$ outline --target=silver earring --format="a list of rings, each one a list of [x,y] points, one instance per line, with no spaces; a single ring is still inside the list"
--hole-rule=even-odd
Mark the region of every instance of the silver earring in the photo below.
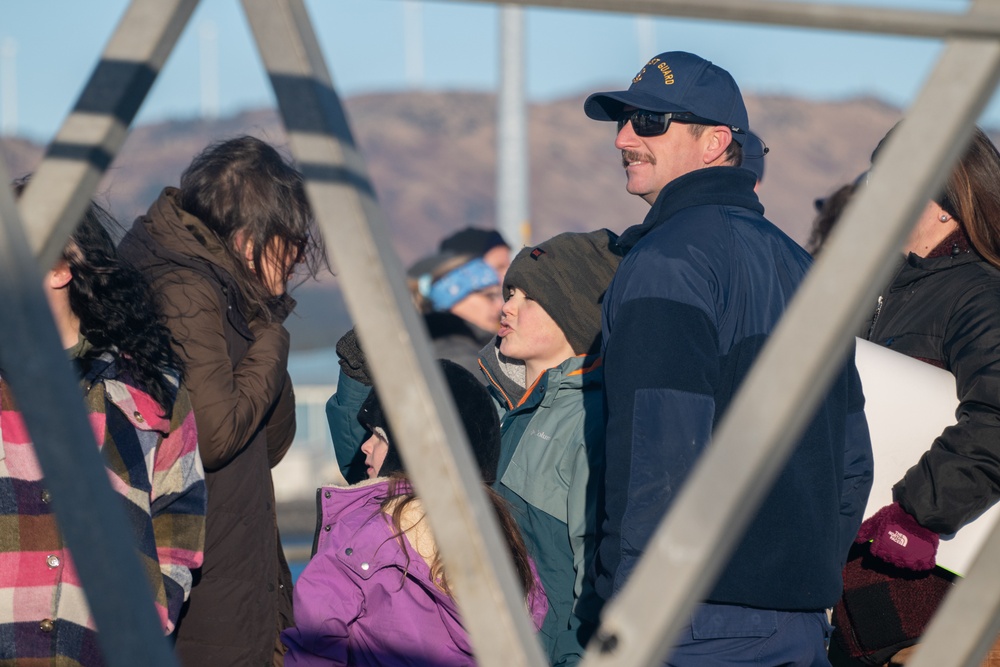
[[[942,222],[946,222],[948,221],[950,216],[946,214],[941,214],[938,219]]]
[[[255,270],[255,265],[254,260],[250,259],[252,260],[248,260],[248,268],[251,270]]]

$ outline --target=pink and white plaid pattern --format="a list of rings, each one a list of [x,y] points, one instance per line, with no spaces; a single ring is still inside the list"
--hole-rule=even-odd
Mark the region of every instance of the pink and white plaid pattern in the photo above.
[[[116,376],[109,356],[107,364],[97,365],[101,375],[87,379],[85,402],[97,444],[102,450],[112,487],[124,498],[133,524],[137,553],[148,576],[165,633],[173,631],[181,606],[191,590],[192,570],[202,566],[206,493],[194,417],[186,390],[179,386],[171,412],[165,416],[152,398]],[[0,667],[28,661],[57,659],[59,665],[102,665],[94,623],[70,555],[63,543],[33,446],[8,385],[0,377]]]

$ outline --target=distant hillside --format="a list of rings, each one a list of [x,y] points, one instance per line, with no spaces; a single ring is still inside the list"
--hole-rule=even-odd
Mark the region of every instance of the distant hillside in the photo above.
[[[495,99],[492,95],[454,92],[408,92],[359,96],[347,100],[348,111],[391,230],[395,247],[405,265],[432,251],[440,238],[466,225],[494,225],[495,173]],[[769,218],[800,243],[806,239],[813,214],[812,201],[853,178],[866,167],[871,150],[901,112],[871,98],[816,103],[787,97],[747,95],[747,105],[756,130],[771,148],[760,193]],[[619,231],[640,221],[649,207],[625,192],[620,156],[613,146],[613,125],[588,120],[582,112],[583,96],[530,107],[529,143],[531,154],[531,221],[535,241],[563,231],[582,231],[603,226]],[[214,121],[178,121],[135,127],[102,184],[99,198],[127,225],[147,208],[165,185],[176,185],[180,172],[200,149],[212,141],[249,132],[281,146],[286,136],[274,111],[257,110]],[[334,279],[328,277],[321,285],[303,286],[295,292],[301,306],[288,324],[299,349],[332,345],[350,325]],[[4,139],[0,148],[12,176],[29,172],[40,159],[43,148],[19,139]]]

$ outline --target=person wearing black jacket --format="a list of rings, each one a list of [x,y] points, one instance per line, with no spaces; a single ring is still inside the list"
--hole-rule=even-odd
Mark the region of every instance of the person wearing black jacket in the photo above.
[[[1000,191],[1000,152],[978,127],[967,151],[951,173],[943,193],[928,203],[905,247],[906,259],[878,300],[866,335],[869,340],[950,371],[955,377],[959,403],[957,423],[945,429],[893,488],[894,502],[864,523],[858,539],[873,539],[872,553],[898,566],[919,570],[933,568],[939,535],[954,534],[1000,500]]]

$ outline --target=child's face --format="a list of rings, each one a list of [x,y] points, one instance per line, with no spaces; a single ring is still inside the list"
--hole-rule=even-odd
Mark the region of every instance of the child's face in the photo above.
[[[538,302],[531,299],[519,288],[513,288],[508,299],[502,308],[501,325],[498,334],[501,338],[500,350],[505,356],[524,361],[529,367],[529,371],[533,367],[539,371],[556,366],[575,355],[562,330]]]
[[[388,451],[388,443],[384,432],[380,432],[382,429],[377,429],[362,445],[361,450],[366,455],[365,460],[367,476],[371,479],[377,477],[382,467]]]

